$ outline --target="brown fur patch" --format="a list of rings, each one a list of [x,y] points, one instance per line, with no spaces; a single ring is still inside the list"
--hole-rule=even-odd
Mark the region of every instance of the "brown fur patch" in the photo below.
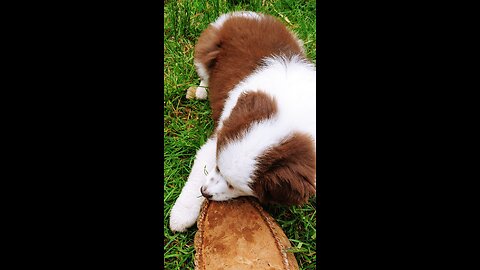
[[[203,31],[198,40],[196,45],[194,54],[195,60],[201,63],[206,67],[209,74],[211,73],[211,69],[215,63],[215,60],[219,52],[220,38],[218,34],[218,29],[214,27],[210,26]]]
[[[290,56],[296,54],[304,56],[301,48],[294,37],[282,23],[273,17],[265,15],[261,20],[250,19],[243,17],[232,17],[226,20],[220,29],[210,26],[201,35],[195,48],[195,59],[204,64],[208,71],[209,75],[209,98],[212,109],[212,117],[215,122],[215,128],[218,124],[218,121],[222,112],[225,100],[232,89],[242,80],[260,66],[262,58],[274,55],[281,55]]]
[[[277,105],[274,99],[270,96],[263,92],[259,91],[257,92],[248,92],[240,95],[237,102],[230,115],[223,123],[223,125],[217,136],[217,154],[229,141],[241,139],[245,132],[253,123],[270,118],[276,114],[277,110]]]
[[[257,158],[258,163],[251,186],[250,186],[261,202],[266,203],[275,203],[291,205],[300,204],[307,202],[309,198],[315,194],[315,178],[316,166],[315,159],[316,155],[314,142],[310,136],[302,133],[295,133],[285,140],[279,145],[269,149],[262,155]]]

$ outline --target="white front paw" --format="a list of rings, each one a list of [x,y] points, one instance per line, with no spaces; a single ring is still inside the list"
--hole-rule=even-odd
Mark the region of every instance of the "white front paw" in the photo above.
[[[186,207],[179,205],[175,204],[172,209],[170,215],[170,229],[175,232],[175,231],[182,232],[186,231],[186,229],[190,227],[196,223],[199,213],[199,208],[198,210],[194,207]]]
[[[199,86],[198,88],[197,86],[196,93],[196,98],[199,99],[205,99],[209,96],[208,95],[207,91],[205,87]]]

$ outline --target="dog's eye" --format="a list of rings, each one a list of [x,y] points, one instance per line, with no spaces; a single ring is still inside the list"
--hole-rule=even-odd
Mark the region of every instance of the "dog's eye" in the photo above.
[[[215,169],[217,173],[220,173],[220,171],[217,165],[215,168]]]

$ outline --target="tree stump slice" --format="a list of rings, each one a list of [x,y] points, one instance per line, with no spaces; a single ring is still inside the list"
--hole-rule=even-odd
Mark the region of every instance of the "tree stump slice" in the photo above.
[[[295,270],[299,269],[297,262],[293,253],[287,251],[291,246],[290,242],[284,232],[271,216],[265,211],[254,198],[242,197],[232,200],[223,202],[211,201],[206,200],[202,208],[197,224],[198,230],[195,235],[194,245],[195,249],[195,270],[201,270]]]

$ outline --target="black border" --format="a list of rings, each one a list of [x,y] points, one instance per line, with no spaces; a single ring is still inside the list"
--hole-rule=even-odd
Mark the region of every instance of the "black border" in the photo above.
[[[89,268],[97,266],[109,269],[163,269],[163,199],[163,121],[162,117],[163,99],[163,57],[162,53],[163,7],[160,2],[147,4],[118,2],[112,3],[83,3],[62,4],[53,10],[46,7],[35,11],[40,13],[31,24],[38,31],[34,37],[26,32],[19,32],[28,37],[26,50],[20,54],[33,55],[23,60],[31,74],[21,80],[32,84],[24,98],[32,101],[33,105],[28,104],[28,121],[19,122],[29,130],[25,132],[27,139],[18,145],[27,145],[21,152],[32,163],[23,167],[22,186],[27,206],[17,212],[26,218],[17,242],[25,244],[25,263],[52,268]]]

